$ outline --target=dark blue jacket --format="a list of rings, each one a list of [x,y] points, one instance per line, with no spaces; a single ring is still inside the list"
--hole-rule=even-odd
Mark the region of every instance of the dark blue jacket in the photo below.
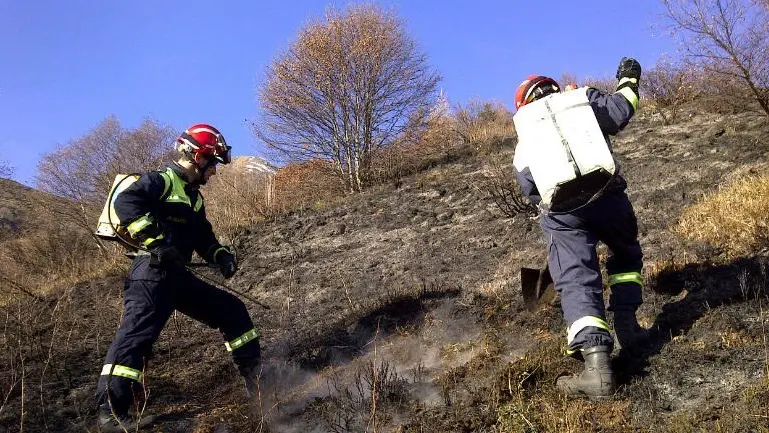
[[[183,169],[175,165],[170,165],[164,170],[145,173],[135,182],[117,196],[114,206],[122,225],[127,227],[131,236],[140,241],[145,248],[152,248],[160,243],[172,244],[190,262],[194,250],[207,261],[216,263],[216,254],[225,249],[218,241],[206,216],[203,198],[197,186],[186,182]]]

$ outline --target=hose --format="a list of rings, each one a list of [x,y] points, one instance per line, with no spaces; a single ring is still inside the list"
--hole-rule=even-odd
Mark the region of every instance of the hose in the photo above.
[[[212,268],[217,267],[216,265],[207,263],[191,263],[184,266],[187,270],[199,278],[215,286],[231,292],[267,310],[271,310],[269,306],[244,293],[229,286],[212,279],[193,268],[208,267]]]

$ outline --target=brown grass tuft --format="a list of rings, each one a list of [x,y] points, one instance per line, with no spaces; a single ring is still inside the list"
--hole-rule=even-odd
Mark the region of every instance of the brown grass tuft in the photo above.
[[[769,176],[748,176],[703,197],[699,202],[685,210],[674,228],[675,232],[690,241],[707,244],[717,248],[729,257],[737,257],[755,252],[769,245],[769,201],[765,198],[769,197]]]

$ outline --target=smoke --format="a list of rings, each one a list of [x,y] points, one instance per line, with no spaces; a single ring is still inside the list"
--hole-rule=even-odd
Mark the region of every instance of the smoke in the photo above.
[[[420,403],[427,407],[434,407],[443,404],[443,397],[439,386],[434,383],[435,377],[447,370],[465,363],[478,353],[482,328],[472,316],[458,314],[453,303],[447,300],[426,314],[420,326],[385,336],[379,335],[376,330],[361,329],[361,337],[368,336],[367,350],[353,359],[337,360],[339,364],[319,372],[307,370],[280,359],[268,360],[264,364],[261,377],[261,395],[254,404],[255,412],[270,430],[291,433],[311,433],[327,431],[317,417],[308,412],[314,410],[310,406],[315,402],[339,400],[358,392],[363,401],[370,397],[370,390],[360,390],[361,372],[374,368],[381,372],[389,369],[398,376],[393,380],[403,384],[404,393],[409,400]]]
[[[304,369],[280,359],[264,359],[258,374],[258,388],[256,394],[251,397],[250,403],[253,414],[259,418],[263,426],[269,427],[270,431],[292,431],[292,427],[288,422],[291,418],[287,417],[290,413],[302,411],[311,397],[305,394],[306,390],[311,389],[318,377],[317,373]]]

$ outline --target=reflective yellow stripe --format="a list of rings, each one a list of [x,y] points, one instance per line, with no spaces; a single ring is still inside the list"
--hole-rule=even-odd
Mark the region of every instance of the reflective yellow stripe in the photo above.
[[[142,243],[143,246],[148,246],[157,240],[165,238],[163,234],[161,234],[156,237],[156,238],[149,238],[145,239]]]
[[[143,380],[143,373],[139,370],[124,366],[121,365],[105,364],[101,372],[101,375],[109,375],[118,376],[130,379],[141,383]]]
[[[634,109],[638,109],[639,99],[638,95],[629,87],[624,87],[617,92],[621,94],[628,100]]]
[[[578,333],[583,329],[587,327],[594,327],[610,331],[608,323],[604,320],[598,317],[592,316],[585,316],[573,322],[571,326],[567,328],[567,343],[570,345]]]
[[[218,263],[217,262],[216,258],[219,252],[224,251],[229,252],[228,248],[227,248],[223,246],[219,248],[213,253],[212,260],[214,263]]]
[[[189,197],[184,190],[184,187],[187,183],[182,179],[169,167],[165,173],[170,177],[170,187],[171,191],[166,199],[167,202],[173,202],[184,203],[191,206],[190,198]]]
[[[225,345],[228,351],[230,352],[241,347],[247,343],[257,338],[258,338],[258,334],[255,328],[245,333],[239,337],[229,342],[225,342]]]
[[[131,236],[135,236],[139,232],[152,224],[153,222],[149,214],[147,214],[137,219],[130,224],[126,227]]]
[[[624,273],[609,275],[609,285],[610,287],[616,284],[630,282],[643,286],[643,280],[641,274],[638,272],[628,272]]]
[[[194,207],[194,211],[198,212],[203,205],[203,198],[201,194],[199,192],[198,195],[197,200]]]
[[[185,195],[174,194],[173,190],[166,200],[168,202],[173,202],[184,203],[188,205],[190,205],[190,201],[189,197],[185,194]]]
[[[619,81],[618,86],[618,87],[623,84],[627,82],[632,82],[630,83],[637,84],[638,82],[638,78],[624,77]]]
[[[162,195],[161,193],[161,198],[164,197],[170,188],[172,184],[172,180],[171,175],[169,175],[168,171],[164,172],[161,172],[160,174],[164,182],[164,189]]]

